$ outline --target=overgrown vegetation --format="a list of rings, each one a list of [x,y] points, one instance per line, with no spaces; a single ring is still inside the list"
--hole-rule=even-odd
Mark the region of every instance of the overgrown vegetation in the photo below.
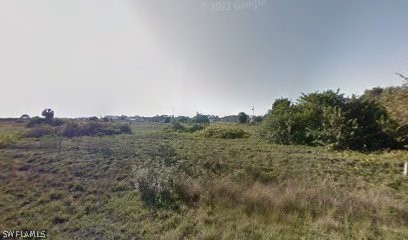
[[[133,134],[83,136],[66,139],[58,146],[59,136],[48,135],[37,138],[18,138],[0,149],[0,229],[46,229],[51,239],[259,239],[408,239],[408,183],[401,173],[403,162],[408,160],[407,151],[364,153],[348,151],[337,152],[319,147],[272,145],[253,137],[234,139],[204,136],[200,134],[176,134],[163,131],[161,124],[131,124]],[[22,124],[0,122],[0,136],[17,133],[25,129]],[[258,125],[214,124],[201,131],[214,128],[221,129],[239,128],[247,132],[255,132]]]
[[[181,133],[183,132],[187,132],[191,133],[199,131],[203,129],[205,125],[197,124],[198,123],[188,124],[182,124],[182,123],[177,121],[173,121],[170,125],[166,127],[166,129],[172,131]]]
[[[275,101],[272,108],[266,117],[263,124],[263,128],[261,133],[262,137],[274,143],[285,144],[300,144],[328,146],[338,149],[369,150],[375,150],[387,148],[402,148],[406,140],[402,134],[398,131],[399,124],[391,118],[385,108],[377,102],[363,97],[358,98],[356,97],[347,98],[342,94],[329,90],[321,93],[317,92],[308,94],[303,94],[295,104],[287,99],[279,99]]]
[[[116,123],[109,123],[91,120],[89,121],[82,122],[78,121],[68,121],[61,125],[55,127],[55,126],[44,123],[40,124],[36,124],[27,131],[25,135],[27,137],[33,137],[37,138],[45,136],[59,136],[71,138],[73,137],[88,136],[108,135],[125,134],[131,134],[131,129],[128,124]]]
[[[200,136],[201,136],[209,138],[217,138],[230,139],[243,138],[247,138],[251,135],[250,134],[241,128],[237,126],[227,125],[212,125],[199,132]]]

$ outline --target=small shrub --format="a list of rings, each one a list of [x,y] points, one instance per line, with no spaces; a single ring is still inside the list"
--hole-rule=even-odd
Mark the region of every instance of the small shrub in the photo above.
[[[12,145],[18,141],[20,137],[16,134],[8,134],[6,135],[0,135],[0,148],[3,148],[8,147]]]
[[[178,208],[176,200],[173,193],[173,187],[172,180],[168,178],[161,178],[159,174],[152,171],[148,171],[143,174],[137,176],[136,182],[137,188],[140,194],[141,199],[148,207],[165,208],[169,208],[174,209]]]
[[[41,118],[37,116],[32,118],[31,118],[29,122],[28,122],[26,126],[30,128],[35,126],[38,125],[45,123],[45,119],[43,118]]]
[[[192,132],[191,133],[203,130],[204,128],[202,125],[198,124],[194,124],[188,128],[188,132]]]
[[[51,135],[56,135],[57,133],[57,129],[48,125],[41,125],[34,127],[28,131],[25,135],[27,137],[31,137],[38,138]]]
[[[261,116],[255,116],[251,119],[250,123],[253,124],[257,124],[262,122],[263,121],[263,117]]]
[[[73,137],[80,136],[80,132],[78,123],[70,122],[66,124],[65,124],[62,129],[61,132],[62,136],[67,137]]]
[[[172,130],[170,131],[181,132],[185,132],[187,130],[185,126],[179,122],[177,121],[173,121],[167,129]]]
[[[195,206],[199,202],[201,193],[201,188],[193,179],[187,178],[186,179],[182,179],[182,180],[175,183],[174,182],[174,187],[175,193],[182,202],[189,206]]]
[[[119,124],[119,126],[118,126],[120,134],[131,134],[132,132],[131,128],[129,124]]]
[[[210,126],[201,131],[200,132],[201,135],[208,138],[217,138],[230,139],[245,138],[249,137],[249,133],[238,127],[228,126]]]
[[[67,137],[92,136],[103,135],[129,134],[132,132],[130,126],[127,124],[111,124],[94,121],[89,121],[84,123],[79,123],[71,122],[64,125],[62,129],[62,136]]]
[[[31,128],[40,125],[47,124],[51,126],[62,126],[65,122],[61,119],[54,118],[52,119],[48,119],[48,120],[44,118],[36,117],[32,117],[28,123],[27,123],[26,127]]]

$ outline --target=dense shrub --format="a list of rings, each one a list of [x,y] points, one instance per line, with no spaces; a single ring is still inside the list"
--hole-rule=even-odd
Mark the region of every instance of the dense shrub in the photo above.
[[[249,137],[249,133],[238,127],[232,126],[220,126],[214,125],[209,127],[208,127],[201,131],[200,130],[200,135],[204,137],[213,138],[236,139],[237,138],[245,138]]]
[[[263,121],[263,117],[261,116],[255,116],[251,118],[250,123],[253,124],[257,124],[262,122]]]
[[[173,121],[167,129],[172,130],[170,131],[181,132],[185,132],[187,130],[185,126],[181,123],[177,121]]]
[[[261,135],[270,142],[282,144],[294,144],[323,145],[343,149],[351,149],[358,150],[362,149],[373,150],[384,148],[397,148],[401,146],[396,139],[396,134],[397,124],[389,118],[386,110],[376,102],[361,98],[352,97],[351,99],[345,97],[337,92],[329,90],[321,93],[304,94],[299,98],[297,103],[293,103],[287,99],[280,99],[276,100],[264,121]]]
[[[55,135],[72,138],[72,137],[87,136],[107,135],[124,134],[131,134],[131,127],[127,124],[116,123],[112,124],[103,122],[96,121],[78,122],[70,121],[72,122],[67,122],[61,126],[57,126],[55,127],[44,122],[41,124],[36,124],[24,135],[27,137],[35,137],[37,138],[49,135]]]
[[[399,142],[404,145],[408,145],[408,100],[408,85],[402,85],[404,86],[383,88],[378,87],[370,90],[366,90],[362,98],[370,101],[374,101],[381,105],[385,107],[390,117],[398,123],[398,125],[396,128],[396,137]]]
[[[28,122],[26,126],[30,128],[40,125],[45,124],[47,124],[51,126],[60,126],[64,124],[65,122],[61,119],[55,118],[51,119],[41,118],[36,116],[36,117],[31,118],[29,122]]]
[[[135,180],[135,184],[139,192],[141,200],[149,207],[156,208],[168,208],[175,209],[179,207],[177,203],[173,188],[173,180],[167,177],[162,177],[156,172],[151,170],[146,172],[144,171],[139,173]]]
[[[167,130],[177,132],[189,132],[191,133],[199,131],[205,128],[203,127],[205,126],[195,123],[191,125],[185,125],[177,121],[173,121],[169,126],[164,129]]]
[[[41,118],[37,116],[36,116],[32,118],[31,118],[29,122],[28,122],[26,126],[29,127],[35,127],[33,126],[41,124],[45,123],[45,119],[43,118]]]
[[[178,122],[184,123],[188,123],[191,122],[191,118],[187,116],[179,116],[174,119]]]
[[[192,125],[188,128],[188,132],[195,132],[203,130],[204,128],[202,125],[198,124],[194,124]]]
[[[25,135],[27,137],[31,137],[38,138],[51,135],[55,135],[58,133],[58,129],[57,129],[54,127],[45,124],[43,125],[38,125],[30,129]]]
[[[94,121],[90,121],[82,123],[71,122],[64,125],[61,132],[62,136],[67,137],[89,136],[104,135],[127,134],[131,134],[131,127],[127,124],[111,124],[102,122]]]

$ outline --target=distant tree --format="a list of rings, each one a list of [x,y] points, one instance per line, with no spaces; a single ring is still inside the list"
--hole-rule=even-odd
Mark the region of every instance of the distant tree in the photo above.
[[[166,116],[163,121],[165,123],[170,123],[172,118],[168,116]]]
[[[177,121],[182,123],[186,123],[190,122],[190,118],[187,116],[178,116],[174,119]]]
[[[209,124],[210,122],[209,117],[206,115],[201,114],[197,112],[196,116],[194,117],[194,121],[195,123],[204,124]]]
[[[90,117],[89,120],[92,121],[98,121],[99,120],[98,117],[94,116],[92,117]]]
[[[46,119],[46,120],[50,122],[51,121],[54,119],[54,111],[51,109],[44,109],[42,112],[42,117],[43,115]]]
[[[247,123],[249,119],[249,116],[244,112],[240,112],[238,115],[238,122],[241,123]]]

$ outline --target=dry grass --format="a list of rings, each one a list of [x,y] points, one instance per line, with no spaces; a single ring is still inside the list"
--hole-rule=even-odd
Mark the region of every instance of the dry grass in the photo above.
[[[322,148],[270,145],[255,138],[235,139],[205,138],[185,133],[180,134],[161,131],[165,125],[143,124],[133,124],[133,134],[106,136],[63,138],[61,147],[55,144],[59,138],[51,136],[38,138],[18,139],[12,144],[0,149],[0,229],[38,228],[49,230],[49,239],[130,239],[138,237],[145,239],[408,239],[408,183],[401,173],[402,161],[408,160],[406,151],[381,152],[366,154],[348,151],[336,152]],[[154,204],[150,204],[135,183],[140,180],[149,180],[144,183],[148,194],[154,197]],[[255,132],[256,127],[246,126],[248,132]]]

